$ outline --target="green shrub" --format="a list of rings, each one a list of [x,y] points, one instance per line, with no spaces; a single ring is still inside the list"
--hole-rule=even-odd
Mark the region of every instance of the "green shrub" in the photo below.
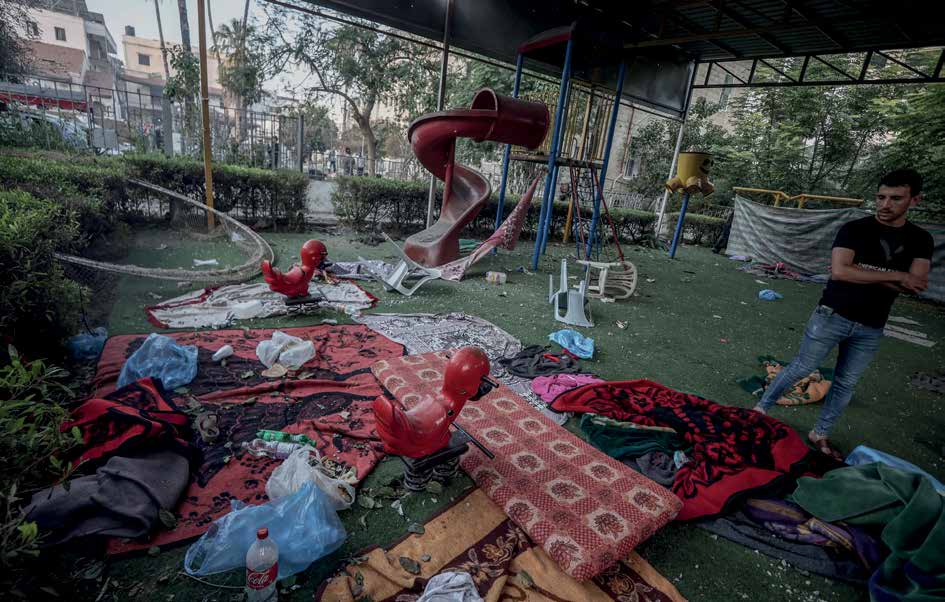
[[[124,172],[111,158],[91,158],[79,155],[72,156],[44,153],[36,156],[0,155],[0,189],[16,189],[27,192],[37,198],[49,199],[61,205],[77,219],[79,235],[70,240],[68,247],[60,247],[58,250],[103,257],[116,255],[102,250],[121,241],[121,217],[130,208]]]
[[[56,250],[73,246],[79,235],[78,226],[73,212],[54,202],[38,199],[23,191],[0,192],[0,336],[4,342],[11,342],[31,357],[49,357],[59,354],[59,344],[72,330],[78,321],[82,290],[78,284],[66,278],[54,256]]]
[[[713,245],[725,228],[727,219],[687,212],[683,227],[683,239],[687,244],[700,245]],[[669,232],[674,233],[678,219],[679,213],[666,213],[666,221]]]
[[[141,218],[145,200],[156,198],[143,189],[127,182],[129,177],[139,178],[171,189],[203,202],[205,195],[204,164],[195,160],[181,157],[169,158],[159,154],[126,155],[121,157],[96,157],[85,154],[68,154],[36,151],[0,153],[0,188],[25,190],[37,197],[59,201],[75,211],[82,235],[75,243],[81,250],[99,247],[115,237],[122,221]],[[302,227],[308,179],[300,172],[284,170],[276,171],[229,165],[214,165],[214,190],[215,208],[252,224],[259,220],[293,228]],[[169,202],[165,200],[162,205],[167,208]]]
[[[411,233],[423,228],[426,216],[428,184],[424,182],[404,182],[366,177],[343,177],[338,179],[338,187],[332,199],[337,217],[344,224],[360,232],[376,232],[383,229],[402,234]],[[638,210],[615,208],[610,211],[621,241],[640,242],[652,235],[655,219],[654,214]],[[470,225],[467,231],[472,235],[487,236],[494,231],[498,200],[497,194],[493,194],[490,199]],[[568,205],[564,202],[555,202],[552,210],[550,231],[553,238],[561,236],[566,220]],[[535,198],[523,225],[522,237],[533,238],[536,230],[540,211],[539,201]],[[503,213],[506,218],[518,203],[520,197],[508,194],[506,198]],[[610,228],[602,214],[600,228]],[[441,190],[437,191],[437,207],[441,199]],[[589,219],[591,215],[581,215],[585,219]]]
[[[64,383],[69,373],[38,360],[23,362],[14,348],[7,349],[10,362],[0,368],[0,565],[4,569],[0,584],[8,592],[25,571],[24,563],[39,555],[38,545],[42,535],[35,523],[27,522],[20,508],[24,500],[18,492],[29,492],[44,488],[69,477],[73,470],[72,464],[60,459],[81,441],[81,435],[76,427],[65,433],[60,429],[69,416],[65,404],[72,396],[72,390]]]
[[[214,206],[218,211],[231,212],[234,217],[254,223],[258,220],[268,220],[273,223],[293,228],[301,227],[304,222],[304,208],[308,181],[306,176],[297,171],[283,170],[271,170],[222,164],[216,164],[213,169]],[[205,176],[202,162],[183,157],[169,158],[159,154],[125,155],[120,160],[125,167],[128,176],[139,178],[171,189],[204,203],[205,196]],[[131,194],[141,194],[140,189],[130,185],[129,190]]]

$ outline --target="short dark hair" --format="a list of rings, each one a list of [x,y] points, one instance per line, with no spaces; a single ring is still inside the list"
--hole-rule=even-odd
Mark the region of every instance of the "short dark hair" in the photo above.
[[[922,190],[923,178],[918,172],[910,168],[903,168],[894,170],[884,175],[879,182],[879,186],[887,186],[892,187],[905,186],[909,186],[910,190],[910,196],[916,196],[920,194]]]

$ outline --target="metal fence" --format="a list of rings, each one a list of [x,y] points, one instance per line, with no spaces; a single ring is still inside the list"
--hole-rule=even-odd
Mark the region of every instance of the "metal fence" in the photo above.
[[[76,150],[107,154],[134,152],[155,152],[199,158],[202,139],[200,109],[196,102],[185,105],[168,101],[160,86],[139,78],[119,79],[118,87],[110,88],[39,77],[29,77],[14,83],[0,73],[0,144],[30,146],[56,150]],[[304,169],[314,178],[329,178],[345,175],[369,175],[403,181],[428,181],[429,174],[413,156],[404,159],[376,158],[373,171],[366,156],[337,151],[304,152],[299,147],[301,133],[304,141],[304,123],[298,116],[226,106],[217,98],[210,98],[210,121],[213,159],[218,162],[265,168]],[[501,178],[500,150],[489,160],[467,158],[458,154],[457,161],[471,165],[488,178],[495,192],[499,189]],[[536,166],[513,162],[509,170],[508,191],[512,194],[524,193]]]
[[[200,111],[196,101],[186,104],[170,102],[163,94],[161,88],[144,82],[119,80],[119,87],[111,88],[31,76],[15,83],[0,74],[0,119],[6,144],[19,144],[54,149],[84,150],[110,154],[156,151],[177,155],[198,156],[202,139]],[[286,167],[299,169],[299,118],[274,112],[265,112],[226,106],[217,97],[210,101],[210,121],[213,158],[218,161],[268,168]]]
[[[359,153],[348,154],[330,150],[311,153],[304,161],[304,165],[311,177],[322,179],[329,179],[340,176],[370,176],[370,160]],[[376,177],[404,181],[428,182],[431,174],[413,157],[405,159],[378,158],[374,160]],[[516,163],[511,163],[509,170],[507,192],[516,196],[524,193],[534,175],[535,165]],[[501,181],[501,162],[496,161],[481,161],[473,167],[489,180],[493,193],[498,193]],[[457,162],[467,164],[462,157],[457,156]]]

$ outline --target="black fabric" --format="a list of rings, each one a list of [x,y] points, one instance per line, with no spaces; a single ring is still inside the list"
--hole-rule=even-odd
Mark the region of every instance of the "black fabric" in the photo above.
[[[883,226],[873,215],[846,223],[838,232],[833,245],[834,248],[846,248],[854,251],[854,264],[863,269],[878,271],[908,271],[914,259],[931,259],[933,248],[933,237],[926,231],[910,222],[900,227]],[[819,304],[833,308],[840,316],[874,328],[881,328],[886,324],[892,304],[899,293],[881,284],[861,284],[836,281],[831,279],[825,289]]]
[[[533,345],[523,349],[513,357],[499,359],[499,363],[513,375],[526,378],[566,373],[581,373],[580,363],[572,357],[566,354],[557,355],[550,352],[547,347]],[[554,357],[556,359],[550,359],[546,356]]]
[[[35,493],[25,511],[27,520],[34,521],[45,534],[42,545],[54,545],[91,535],[137,538],[148,534],[158,525],[160,510],[173,511],[189,482],[189,459],[172,449],[161,449],[140,454],[134,457],[113,456],[95,474],[72,479],[67,489],[60,485]]]
[[[630,459],[626,459],[622,461],[624,464],[642,474],[658,484],[667,487],[671,487],[674,482],[677,470],[674,460],[672,456],[663,452],[656,451],[646,453],[639,457]]]

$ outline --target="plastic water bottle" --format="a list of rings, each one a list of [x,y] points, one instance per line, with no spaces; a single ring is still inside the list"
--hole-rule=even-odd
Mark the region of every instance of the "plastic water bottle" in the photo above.
[[[269,441],[258,438],[251,441],[242,443],[241,447],[251,455],[259,457],[264,456],[279,459],[283,459],[287,458],[296,450],[304,446],[301,444],[289,442]]]
[[[257,532],[257,539],[248,550],[246,557],[246,593],[248,602],[275,602],[278,597],[276,586],[278,571],[278,549],[277,544],[268,538],[268,528],[260,528]]]
[[[294,434],[286,433],[281,431],[269,430],[258,430],[255,437],[268,441],[272,441],[290,443],[294,443],[316,447],[315,442],[303,434]]]

